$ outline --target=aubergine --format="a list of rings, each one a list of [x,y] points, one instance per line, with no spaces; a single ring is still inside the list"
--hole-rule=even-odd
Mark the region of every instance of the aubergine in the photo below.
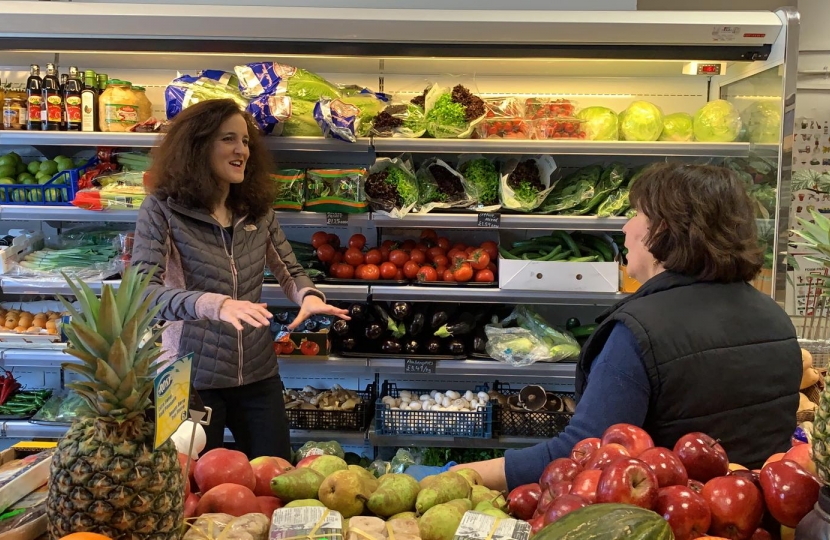
[[[441,354],[442,344],[440,340],[436,338],[433,338],[426,342],[426,351],[430,354]]]
[[[285,311],[283,311],[275,314],[274,318],[278,323],[285,324],[289,322],[290,313]]]
[[[414,339],[410,339],[404,344],[403,349],[405,353],[410,354],[416,354],[420,348],[420,342]]]
[[[463,335],[471,333],[475,329],[476,323],[475,318],[469,313],[464,312],[450,324],[445,324],[443,325],[435,331],[434,335],[438,337],[445,338]]]
[[[356,348],[357,342],[355,338],[351,336],[346,336],[341,339],[341,349],[345,351],[351,351]]]
[[[433,310],[430,322],[430,327],[434,330],[446,324],[454,317],[458,307],[451,304],[440,304]]]
[[[394,338],[399,338],[405,335],[405,328],[402,328],[403,325],[398,325],[390,316],[384,307],[379,303],[375,303],[373,306],[374,313],[378,319],[379,324],[385,329],[391,333]]]
[[[461,355],[465,353],[465,349],[464,345],[462,341],[458,339],[451,339],[447,344],[447,349],[450,354],[457,355]]]
[[[426,308],[427,304],[419,303],[415,305],[413,310],[414,314],[407,328],[407,332],[410,337],[417,337],[421,332],[426,322]]]
[[[472,344],[473,351],[477,353],[485,353],[486,351],[487,338],[485,333],[482,330],[476,333],[473,339]]]
[[[395,354],[399,354],[402,350],[401,344],[398,340],[394,339],[386,339],[381,346],[382,352],[386,353]]]
[[[337,319],[332,325],[332,331],[339,336],[345,336],[351,332],[351,327],[348,321],[341,319]]]
[[[409,317],[413,310],[411,303],[400,301],[396,301],[398,302],[393,302],[390,309],[390,313],[393,318],[398,321],[403,321]]]
[[[356,303],[351,305],[348,310],[349,315],[352,319],[360,321],[365,319],[367,315],[367,306],[363,304]]]
[[[309,332],[314,332],[318,330],[319,326],[318,322],[315,320],[311,318],[310,318],[305,321],[304,321],[303,325],[304,331]]]
[[[367,324],[365,328],[365,338],[372,340],[377,340],[382,336],[384,332],[384,328],[380,323],[372,321]]]

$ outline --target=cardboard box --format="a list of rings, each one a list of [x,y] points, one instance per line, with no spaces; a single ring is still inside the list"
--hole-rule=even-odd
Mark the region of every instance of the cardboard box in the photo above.
[[[275,510],[272,517],[269,535],[269,540],[294,539],[309,536],[314,530],[314,538],[326,538],[330,540],[343,540],[343,519],[341,513],[321,507],[299,507],[297,508],[284,508]]]
[[[22,512],[10,518],[0,521],[0,540],[33,540],[46,533],[47,529],[46,501],[48,493],[47,485],[45,484],[9,508],[9,512],[18,511]]]
[[[285,338],[279,341],[274,341],[274,350],[278,357],[293,357],[300,356],[311,359],[327,359],[330,352],[331,342],[328,330],[317,332],[292,332]],[[303,342],[308,342],[313,343],[316,347],[311,347],[313,354],[307,354],[303,352]]]
[[[529,540],[531,529],[530,524],[524,521],[513,519],[501,519],[479,512],[469,511],[464,514],[452,540]]]
[[[51,463],[54,450],[47,450],[34,454],[26,453],[14,448],[10,448],[0,452],[0,513],[4,512],[10,507],[46,483],[48,478]]]
[[[26,231],[14,238],[11,246],[0,246],[0,274],[6,274],[11,270],[15,263],[19,262],[23,257],[32,252],[44,248],[44,237],[42,233],[37,231]]]
[[[587,292],[618,292],[620,288],[619,266],[617,262],[559,262],[514,260],[499,258],[499,287],[504,290]]]

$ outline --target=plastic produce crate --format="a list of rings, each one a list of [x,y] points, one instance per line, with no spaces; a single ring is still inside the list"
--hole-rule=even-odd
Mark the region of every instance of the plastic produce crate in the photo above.
[[[8,205],[69,206],[79,190],[79,182],[82,175],[89,169],[98,164],[98,158],[94,157],[81,167],[70,169],[57,173],[46,184],[0,185],[0,203]]]
[[[350,431],[364,431],[369,427],[372,416],[372,405],[378,396],[374,384],[369,384],[364,391],[355,391],[362,399],[362,403],[355,406],[354,410],[349,411],[331,410],[318,410],[286,409],[290,429],[305,430]]]
[[[376,404],[375,419],[375,431],[377,435],[410,435],[442,437],[479,438],[493,438],[493,403],[489,401],[486,407],[474,412],[429,411],[415,410],[396,410],[381,401],[385,396],[400,397],[400,391],[395,384],[387,381],[383,386],[383,391]],[[416,394],[429,394],[431,390],[404,389]]]
[[[554,437],[564,431],[572,417],[574,413],[542,410],[538,411],[517,411],[511,409],[507,406],[497,405],[496,418],[496,431],[499,436],[507,436],[545,439]],[[501,384],[497,382],[494,387],[497,391],[506,396],[517,395],[521,389],[512,389],[508,384]],[[573,398],[573,393],[551,392],[561,398],[569,397]]]

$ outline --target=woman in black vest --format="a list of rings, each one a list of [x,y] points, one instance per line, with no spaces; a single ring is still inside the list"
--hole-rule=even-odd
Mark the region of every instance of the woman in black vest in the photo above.
[[[800,349],[792,322],[782,309],[770,298],[748,284],[762,268],[763,252],[758,243],[753,203],[735,173],[723,167],[664,163],[652,166],[631,187],[630,201],[637,214],[625,226],[629,274],[643,284],[639,290],[604,313],[598,320],[600,324],[583,349],[576,376],[577,409],[568,428],[557,437],[527,449],[508,451],[505,458],[457,466],[476,469],[491,488],[503,489],[537,481],[546,465],[556,458],[567,457],[573,446],[582,439],[601,436],[608,426],[621,422],[646,428],[656,445],[671,448],[683,434],[700,431],[720,440],[731,462],[758,469],[770,454],[787,450],[796,422],[802,368]]]

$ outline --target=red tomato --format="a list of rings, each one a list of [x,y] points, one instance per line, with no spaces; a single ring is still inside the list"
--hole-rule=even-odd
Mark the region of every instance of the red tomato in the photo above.
[[[336,276],[342,279],[354,279],[355,275],[355,267],[345,263],[341,263],[340,266],[340,276]]]
[[[468,256],[471,255],[475,250],[476,252],[476,248],[472,246],[465,248],[465,252]]]
[[[379,267],[375,264],[365,264],[362,274],[362,279],[371,281],[378,280],[380,276],[380,272]]]
[[[332,259],[331,263],[334,264],[338,264],[342,262],[344,258],[344,252],[338,251],[337,250]]]
[[[490,270],[495,276],[497,273],[497,269],[498,271],[496,264],[492,261],[488,264],[487,269]]]
[[[462,282],[466,282],[471,280],[473,276],[473,270],[471,264],[464,262],[454,270],[454,277],[456,281]]]
[[[313,248],[317,248],[322,245],[328,243],[328,234],[323,231],[318,231],[313,234],[311,241]]]
[[[416,249],[412,249],[409,254],[410,260],[414,261],[420,265],[422,265],[426,261],[426,257],[424,252]]]
[[[452,249],[446,254],[447,258],[451,261],[453,261],[456,256],[460,256],[466,259],[466,254],[463,250]]]
[[[300,350],[303,355],[314,356],[320,353],[320,348],[318,344],[311,341],[305,340],[300,344]]]
[[[354,277],[357,279],[363,279],[363,273],[366,266],[365,264],[360,264],[355,268]]]
[[[424,239],[415,246],[420,245],[426,246],[425,247],[424,251],[428,250],[428,249],[436,246],[436,242],[432,239]]]
[[[415,261],[409,260],[404,264],[403,269],[404,276],[409,279],[415,279],[418,274],[420,269],[420,265]]]
[[[364,261],[364,254],[358,248],[351,247],[346,251],[344,259],[346,263],[354,267],[361,265]]]
[[[421,241],[417,242],[414,248],[415,249],[417,249],[426,253],[430,248],[431,247],[427,246],[425,242],[419,242]]]
[[[449,250],[451,245],[449,239],[448,239],[444,237],[438,237],[436,241],[437,245],[442,248],[446,250]]]
[[[425,239],[427,238],[432,239],[436,239],[438,238],[437,234],[434,230],[430,229],[425,229],[421,231],[420,236],[421,239]]]
[[[449,265],[449,259],[444,255],[437,255],[433,260],[434,265],[437,267],[443,266],[446,267]]]
[[[398,281],[403,281],[405,278],[404,274],[402,270],[403,269],[398,268],[394,279]]]
[[[399,268],[403,268],[406,263],[410,258],[409,254],[402,250],[395,250],[390,253],[388,259],[389,261]]]
[[[281,354],[285,355],[290,354],[295,350],[295,346],[293,342],[289,339],[281,342]]]
[[[443,281],[448,282],[454,282],[455,280],[453,273],[451,270],[448,269],[444,271],[443,276]]]
[[[467,245],[463,243],[457,242],[459,243],[455,243],[452,247],[452,249],[456,250],[465,251],[467,250]]]
[[[454,270],[458,268],[462,265],[467,264],[467,255],[460,253],[456,253],[450,260],[450,267],[454,269]]]
[[[339,248],[341,244],[340,239],[337,235],[332,233],[328,233],[327,236],[327,243],[331,244],[335,249]]]
[[[490,261],[490,257],[488,253],[481,249],[477,249],[470,253],[470,262],[473,269],[478,270],[482,270],[486,268]]]
[[[318,259],[322,262],[327,263],[332,261],[336,252],[335,248],[328,244],[321,244],[317,249],[317,255]]]
[[[386,247],[391,250],[396,249],[396,245],[397,245],[394,241],[390,240],[386,240],[382,242],[381,247]]]
[[[349,247],[352,247],[361,250],[365,247],[366,243],[366,237],[362,234],[355,234],[350,237],[348,243]]]
[[[405,240],[401,245],[401,248],[405,250],[411,250],[415,248],[416,246],[416,242],[411,239],[407,239],[409,240]]]
[[[383,257],[381,251],[377,249],[372,249],[366,253],[365,260],[367,264],[374,265],[379,265],[383,261]]]
[[[430,266],[422,266],[419,271],[417,275],[418,280],[422,282],[426,282],[437,281],[438,276],[436,269]]]
[[[427,257],[429,261],[434,261],[436,257],[445,255],[446,251],[439,247],[432,247],[427,252]]]
[[[476,272],[474,277],[474,281],[479,282],[492,282],[495,280],[494,275],[492,271],[488,269],[483,269]]]
[[[389,256],[391,252],[391,250],[387,248],[383,247],[381,247],[379,251],[380,251],[382,259],[384,262],[389,260]]]
[[[443,279],[444,272],[447,270],[447,266],[436,266],[436,271],[438,278],[439,281]]]
[[[480,248],[486,252],[487,252],[491,260],[494,260],[498,258],[498,246],[496,242],[492,241],[486,241],[481,244]]]
[[[393,263],[389,262],[383,262],[380,266],[379,271],[381,279],[394,279],[397,273],[398,269]]]

